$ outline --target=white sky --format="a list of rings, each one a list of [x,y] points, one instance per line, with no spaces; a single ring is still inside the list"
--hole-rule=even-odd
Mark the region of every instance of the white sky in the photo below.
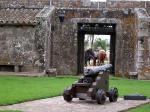
[[[110,38],[110,35],[94,35],[94,39],[101,38],[103,40],[108,40],[109,42]],[[85,40],[89,39],[88,38],[88,35],[85,35]]]
[[[110,35],[94,35],[94,42],[99,38],[103,39],[101,40],[106,40],[109,45],[110,43]],[[85,40],[89,40],[90,38],[88,34],[85,35]],[[84,49],[92,48],[91,47],[91,43],[90,45],[91,41],[91,39],[88,44],[87,48]]]
[[[109,42],[110,38],[110,35],[94,35],[95,40],[97,38],[101,38],[103,40],[108,40]]]

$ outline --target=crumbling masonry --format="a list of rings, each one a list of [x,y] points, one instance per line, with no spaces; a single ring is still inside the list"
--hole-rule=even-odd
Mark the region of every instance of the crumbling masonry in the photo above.
[[[107,0],[107,2],[90,2],[90,0],[31,0],[33,1],[25,0],[1,0],[0,3],[0,71],[18,71],[27,72],[31,71],[38,72],[52,71],[59,75],[63,74],[77,74],[82,73],[83,66],[83,55],[80,55],[80,47],[83,48],[80,44],[80,34],[78,33],[79,29],[79,23],[84,24],[84,23],[89,24],[115,24],[115,51],[112,56],[114,56],[115,75],[118,76],[128,77],[130,75],[138,75],[138,79],[150,79],[150,38],[149,27],[150,2],[144,2],[116,0]],[[65,12],[64,17],[64,21],[60,22],[59,18],[60,16],[60,12]],[[80,71],[79,68],[82,68]]]

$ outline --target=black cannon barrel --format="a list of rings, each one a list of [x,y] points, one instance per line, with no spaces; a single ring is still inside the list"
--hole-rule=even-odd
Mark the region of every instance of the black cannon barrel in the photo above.
[[[97,75],[99,72],[108,72],[106,71],[111,70],[112,66],[111,64],[105,64],[105,65],[94,67],[96,68],[87,68],[89,69],[85,68],[84,71],[84,75],[87,76]]]

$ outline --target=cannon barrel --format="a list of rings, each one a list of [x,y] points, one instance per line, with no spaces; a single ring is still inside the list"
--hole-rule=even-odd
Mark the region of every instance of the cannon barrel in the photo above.
[[[92,77],[96,76],[99,72],[106,72],[110,70],[111,70],[112,66],[111,64],[107,64],[100,66],[90,69],[92,68],[86,69],[85,67],[84,71],[84,75],[87,76],[94,76]]]

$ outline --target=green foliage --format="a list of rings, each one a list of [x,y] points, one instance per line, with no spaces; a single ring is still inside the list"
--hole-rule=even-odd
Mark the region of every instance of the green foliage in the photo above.
[[[11,104],[18,103],[31,100],[46,98],[61,95],[65,87],[69,86],[78,78],[74,77],[27,77],[9,76],[0,76],[0,105],[6,105]]]
[[[103,40],[100,38],[96,39],[96,41],[94,43],[94,49],[98,49],[99,47],[104,50],[106,51],[109,46],[107,42],[107,40]]]
[[[150,102],[149,104],[143,105],[133,109],[132,109],[127,112],[150,112]]]

